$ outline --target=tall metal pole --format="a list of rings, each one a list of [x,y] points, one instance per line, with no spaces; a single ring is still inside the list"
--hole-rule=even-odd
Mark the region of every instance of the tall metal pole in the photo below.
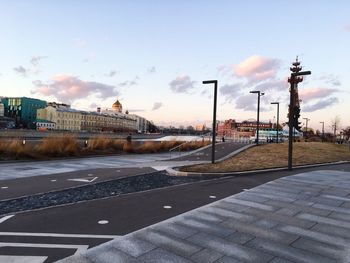
[[[261,96],[265,95],[259,91],[250,91],[250,93],[254,94],[258,94],[258,98],[257,113],[257,124],[256,131],[257,139],[256,144],[259,145],[259,123],[260,107],[260,96]]]
[[[279,143],[279,103],[277,103],[277,143]]]
[[[217,100],[217,87],[218,81],[216,80],[209,80],[207,81],[203,81],[203,84],[214,84],[214,102],[213,113],[213,117],[212,136],[212,150],[211,159],[211,163],[215,164],[215,151],[216,133],[216,118]]]
[[[274,104],[277,105],[277,122],[276,126],[277,136],[277,143],[279,143],[279,102],[273,102],[270,104]]]
[[[293,129],[294,117],[293,110],[294,92],[294,82],[295,77],[292,75],[290,79],[290,95],[289,114],[289,125],[288,123],[289,129],[289,135],[288,154],[288,169],[291,170],[292,170],[292,161],[293,143]]]
[[[308,121],[311,120],[307,118],[303,118],[306,122],[306,129],[305,134],[306,136],[304,137],[309,137],[307,136],[308,134]]]
[[[259,145],[259,117],[260,113],[259,115],[260,111],[260,91],[258,94],[258,98],[257,113],[257,127],[256,131],[257,135],[257,145]]]
[[[324,139],[324,122],[319,122],[322,123],[322,142]]]

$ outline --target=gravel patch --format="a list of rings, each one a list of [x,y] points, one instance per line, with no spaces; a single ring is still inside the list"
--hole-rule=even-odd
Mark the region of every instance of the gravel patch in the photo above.
[[[87,185],[77,187],[68,189],[39,194],[2,201],[0,203],[0,215],[49,207],[54,206],[67,204],[90,200],[98,199],[125,194],[160,188],[187,183],[195,182],[203,180],[203,179],[170,176],[164,171],[161,171],[153,173],[124,178]]]

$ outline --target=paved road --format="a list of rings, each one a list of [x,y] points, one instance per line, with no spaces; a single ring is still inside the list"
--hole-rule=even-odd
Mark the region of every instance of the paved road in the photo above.
[[[70,244],[75,246],[82,245],[94,246],[108,240],[112,237],[96,237],[96,235],[123,235],[212,202],[275,179],[302,172],[316,170],[339,170],[350,171],[350,164],[344,164],[317,168],[312,168],[280,172],[271,172],[241,177],[232,177],[173,187],[165,189],[161,189],[98,200],[91,201],[17,214],[0,223],[0,232],[1,242],[13,242],[24,243],[31,247],[37,243],[46,244],[60,244],[54,248],[27,248],[15,249],[7,247],[0,248],[0,254],[5,255],[14,254],[18,255],[49,256],[47,263],[75,253],[78,248],[65,248],[64,245]],[[55,233],[75,235],[82,234],[91,235],[83,238],[73,237],[48,237],[46,233]],[[98,221],[108,220],[108,224],[99,224]],[[35,235],[41,235],[36,237],[25,236],[24,235]],[[171,206],[171,209],[165,209],[164,206]],[[13,236],[8,233],[1,232],[11,232]]]
[[[160,223],[116,239],[78,255],[59,262],[63,263],[90,262],[110,263],[115,262],[144,262],[160,263],[167,262],[195,263],[202,262],[259,262],[263,263],[272,262],[344,263],[350,262],[350,172],[330,171],[314,171],[282,178],[229,197],[214,203],[175,217]]]
[[[191,152],[180,153],[181,157],[177,157],[179,153],[172,153],[172,160],[169,153],[136,155],[124,155],[101,157],[34,162],[8,163],[0,163],[0,200],[8,199],[23,196],[80,186],[82,185],[116,179],[122,177],[148,173],[157,170],[164,170],[169,167],[193,164],[199,162],[210,161],[211,146],[206,148]],[[217,160],[246,145],[247,144],[229,143],[219,143],[217,146]]]

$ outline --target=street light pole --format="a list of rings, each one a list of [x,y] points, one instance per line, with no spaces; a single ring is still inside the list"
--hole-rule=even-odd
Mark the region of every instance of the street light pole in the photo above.
[[[311,120],[307,118],[303,118],[306,122],[306,129],[305,133],[306,137],[305,135],[306,139],[308,134],[308,128],[307,130],[308,126],[308,121]]]
[[[256,144],[259,145],[259,129],[260,121],[259,123],[260,109],[260,97],[264,95],[265,94],[259,91],[250,91],[250,93],[254,94],[258,94],[258,98],[257,111],[257,124],[256,131],[257,139]]]
[[[324,140],[324,122],[319,122],[322,123],[322,143]]]
[[[213,113],[213,117],[212,136],[212,150],[211,159],[211,163],[215,164],[215,151],[216,133],[216,117],[217,99],[217,87],[218,81],[216,80],[209,80],[201,82],[204,84],[214,84],[214,102]]]
[[[276,127],[277,135],[277,143],[279,143],[279,102],[272,102],[271,104],[277,105],[277,123]]]
[[[290,84],[290,94],[289,115],[288,113],[289,121],[289,134],[288,155],[288,169],[292,171],[292,165],[293,143],[293,128],[295,123],[294,122],[294,117],[295,111],[294,113],[295,106],[299,104],[298,100],[297,85],[298,83],[303,81],[303,78],[299,76],[307,75],[311,75],[311,71],[301,71],[303,67],[300,67],[300,63],[297,58],[295,62],[292,65],[294,66],[289,69],[292,71],[290,78],[289,77],[288,81]]]

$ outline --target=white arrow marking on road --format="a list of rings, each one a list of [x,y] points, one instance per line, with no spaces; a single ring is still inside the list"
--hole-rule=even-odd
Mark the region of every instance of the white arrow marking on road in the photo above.
[[[13,217],[15,215],[10,215],[0,218],[0,224]]]
[[[55,244],[50,244],[30,243],[14,243],[0,242],[0,247],[24,247],[43,248],[53,248],[72,249],[76,249],[75,255],[87,250],[89,246],[87,245],[75,245]]]
[[[67,179],[69,181],[86,182],[90,183],[94,181],[99,177],[90,178],[90,177],[88,178],[79,178]]]
[[[0,262],[20,263],[26,262],[27,263],[43,263],[49,257],[43,256],[20,256],[0,255]]]

